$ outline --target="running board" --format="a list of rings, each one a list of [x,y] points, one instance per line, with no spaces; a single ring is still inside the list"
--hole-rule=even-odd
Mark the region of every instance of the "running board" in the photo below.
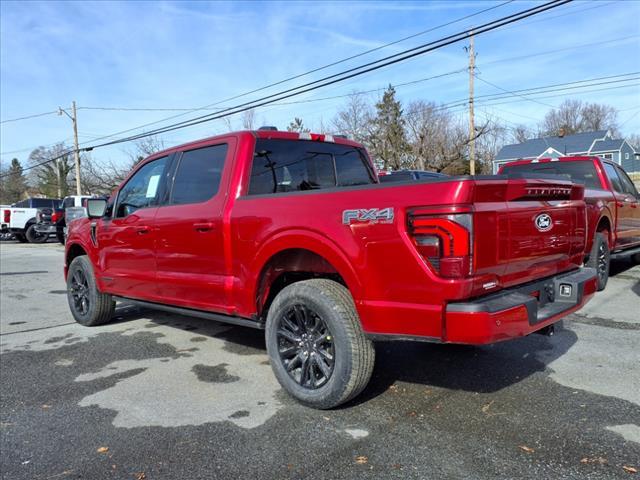
[[[630,257],[631,256],[636,254],[640,254],[640,247],[636,247],[628,250],[624,250],[610,254],[610,259],[614,260],[618,260]]]
[[[265,328],[264,323],[249,319],[193,309],[173,306],[157,303],[144,301],[123,297],[115,296],[114,299],[130,304],[156,310],[193,317],[201,318],[234,325],[252,328],[262,330]]]

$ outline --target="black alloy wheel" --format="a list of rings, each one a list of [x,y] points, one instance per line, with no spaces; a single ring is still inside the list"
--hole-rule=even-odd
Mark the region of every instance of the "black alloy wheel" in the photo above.
[[[88,312],[90,307],[89,284],[84,271],[80,269],[78,269],[72,272],[70,294],[72,298],[73,306],[76,312],[83,316],[85,316]]]
[[[94,326],[101,325],[110,321],[113,315],[115,307],[115,303],[111,295],[99,291],[96,285],[94,271],[91,263],[86,255],[80,255],[72,260],[69,266],[67,276],[67,293],[68,303],[72,314],[75,320],[79,323],[86,326]]]
[[[335,364],[335,348],[332,334],[321,316],[306,305],[294,304],[284,311],[280,317],[277,327],[278,353],[283,364],[289,376],[299,385],[304,388],[314,390],[319,388],[326,384],[332,376]]]
[[[587,262],[587,266],[596,270],[597,282],[598,283],[597,290],[600,291],[604,290],[608,281],[610,270],[610,251],[609,247],[608,236],[606,232],[597,232],[594,237],[593,245]]]
[[[601,281],[605,280],[608,276],[609,264],[609,254],[608,249],[605,243],[601,242],[598,247],[597,258],[597,268],[598,276]]]

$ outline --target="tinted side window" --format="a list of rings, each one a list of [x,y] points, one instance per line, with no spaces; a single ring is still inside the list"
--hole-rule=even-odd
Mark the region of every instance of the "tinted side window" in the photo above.
[[[32,208],[36,208],[51,207],[53,202],[49,199],[43,199],[37,198],[32,200]]]
[[[28,208],[29,206],[29,200],[24,200],[14,204],[14,207],[19,208]]]
[[[374,183],[363,153],[358,148],[330,143],[307,141],[257,139],[250,181],[249,194],[262,194],[309,190]]]
[[[637,191],[634,184],[628,176],[625,171],[618,167],[615,167],[619,177],[622,184],[622,187],[626,193],[635,197],[638,195]]]
[[[74,206],[74,198],[70,197],[64,199],[62,206],[63,209],[69,208]]]
[[[370,173],[364,165],[362,154],[357,150],[352,148],[340,153],[334,154],[338,185],[341,186],[361,185],[371,183]]]
[[[620,193],[624,193],[621,182],[615,169],[612,164],[604,163],[604,167],[607,174],[611,182],[613,188],[616,192]]]
[[[146,164],[137,171],[121,189],[118,194],[115,217],[124,217],[132,213],[141,208],[145,208],[157,204],[157,200],[159,188],[167,162],[167,157],[163,157]]]
[[[171,204],[180,204],[197,203],[207,201],[217,193],[229,145],[223,144],[184,152],[180,159],[174,179]]]

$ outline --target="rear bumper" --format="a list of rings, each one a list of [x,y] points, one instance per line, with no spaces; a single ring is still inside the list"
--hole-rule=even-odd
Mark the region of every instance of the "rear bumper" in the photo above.
[[[361,301],[356,303],[365,335],[376,340],[412,340],[442,343],[481,344],[493,343],[527,335],[554,323],[563,317],[581,308],[595,294],[597,286],[595,269],[581,268],[576,270],[541,279],[467,301],[443,302],[436,298],[431,298],[429,303],[408,303],[388,301]],[[571,286],[570,295],[560,295],[561,286],[565,286],[563,293],[568,293],[566,286]]]
[[[58,232],[58,228],[56,225],[50,224],[36,224],[35,227],[35,231],[39,233],[41,233],[54,234]],[[62,227],[59,229],[62,230]]]
[[[582,268],[576,271],[550,277],[509,289],[471,301],[450,303],[446,307],[443,337],[443,341],[451,343],[478,344],[492,343],[530,334],[581,308],[595,294],[597,287],[596,270],[589,268]]]

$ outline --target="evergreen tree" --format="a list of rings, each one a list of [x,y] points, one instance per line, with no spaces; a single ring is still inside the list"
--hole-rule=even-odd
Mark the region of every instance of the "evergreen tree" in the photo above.
[[[287,128],[287,131],[292,132],[310,132],[310,130],[304,126],[303,121],[301,118],[295,117],[293,121],[291,122]]]
[[[10,167],[3,173],[4,177],[2,179],[2,190],[0,193],[1,198],[0,203],[5,204],[11,204],[20,200],[23,196],[27,188],[26,178],[23,173],[23,168],[20,162],[17,158],[13,158]]]
[[[405,130],[405,121],[403,117],[403,112],[400,101],[395,99],[396,91],[390,84],[382,98],[376,105],[376,115],[373,121],[373,127],[370,142],[374,159],[381,164],[384,169],[389,169],[396,170],[402,168],[404,163],[407,158],[408,146]]]

